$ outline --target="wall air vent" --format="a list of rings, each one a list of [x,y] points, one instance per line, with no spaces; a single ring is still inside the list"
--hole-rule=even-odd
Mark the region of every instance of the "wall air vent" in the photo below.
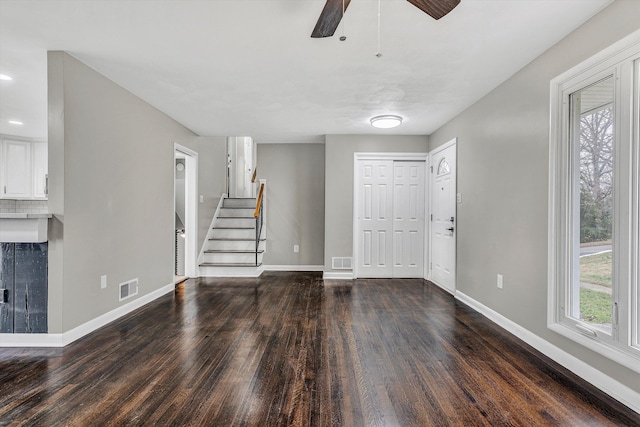
[[[138,278],[136,278],[119,284],[119,301],[126,299],[135,295],[137,295],[138,291]]]
[[[337,270],[345,269],[346,270],[351,270],[352,268],[352,258],[350,257],[332,257],[332,269]]]

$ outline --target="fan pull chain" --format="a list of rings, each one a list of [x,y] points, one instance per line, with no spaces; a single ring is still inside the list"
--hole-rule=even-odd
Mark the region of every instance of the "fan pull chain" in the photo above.
[[[342,18],[340,24],[341,22],[341,33],[342,33],[339,39],[341,41],[345,41],[347,37],[344,34],[344,30],[345,22],[344,24],[345,5],[345,0],[342,0]]]
[[[381,0],[378,0],[378,4],[377,25],[377,52],[375,56],[379,58],[383,56],[382,55],[380,47],[380,43],[381,35],[380,36],[381,30],[380,32],[381,24]]]

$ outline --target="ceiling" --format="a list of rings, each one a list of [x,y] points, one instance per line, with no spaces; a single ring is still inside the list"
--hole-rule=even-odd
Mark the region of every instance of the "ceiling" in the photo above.
[[[385,134],[429,135],[605,7],[612,0],[464,0],[448,15],[437,22],[404,0],[380,0],[380,58],[375,55],[378,51],[378,0],[352,0],[335,38],[313,39],[309,37],[324,4],[324,0],[0,0],[0,73],[12,76],[13,81],[0,81],[0,133],[35,138],[47,137],[46,50],[64,50],[202,136],[251,136],[258,142],[322,142],[324,134]],[[401,127],[386,131],[370,127],[369,118],[381,114],[400,114],[405,120]],[[23,121],[23,125],[8,124],[9,119]],[[343,33],[347,41],[338,40]]]

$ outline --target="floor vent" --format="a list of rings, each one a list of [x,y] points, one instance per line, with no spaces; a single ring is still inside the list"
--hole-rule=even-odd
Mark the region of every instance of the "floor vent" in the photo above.
[[[350,257],[332,257],[332,269],[337,270],[343,269],[350,270],[352,269],[352,258]]]
[[[119,288],[119,301],[126,299],[135,295],[137,295],[138,291],[138,278],[126,282],[120,283]]]

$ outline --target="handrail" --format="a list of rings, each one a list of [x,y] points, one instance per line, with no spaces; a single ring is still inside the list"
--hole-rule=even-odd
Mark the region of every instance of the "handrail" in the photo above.
[[[257,268],[259,264],[258,260],[260,237],[262,232],[263,224],[263,196],[265,184],[261,183],[260,189],[258,197],[256,203],[256,208],[254,213],[254,217],[256,222],[255,229],[256,233],[255,248],[255,264]]]
[[[264,183],[262,183],[260,187],[259,194],[256,203],[256,207],[254,213],[254,218],[258,218],[259,214],[260,214],[260,210],[262,203],[263,194],[264,188]]]
[[[253,184],[255,182],[257,174],[257,168],[255,168],[252,175],[251,182]]]

